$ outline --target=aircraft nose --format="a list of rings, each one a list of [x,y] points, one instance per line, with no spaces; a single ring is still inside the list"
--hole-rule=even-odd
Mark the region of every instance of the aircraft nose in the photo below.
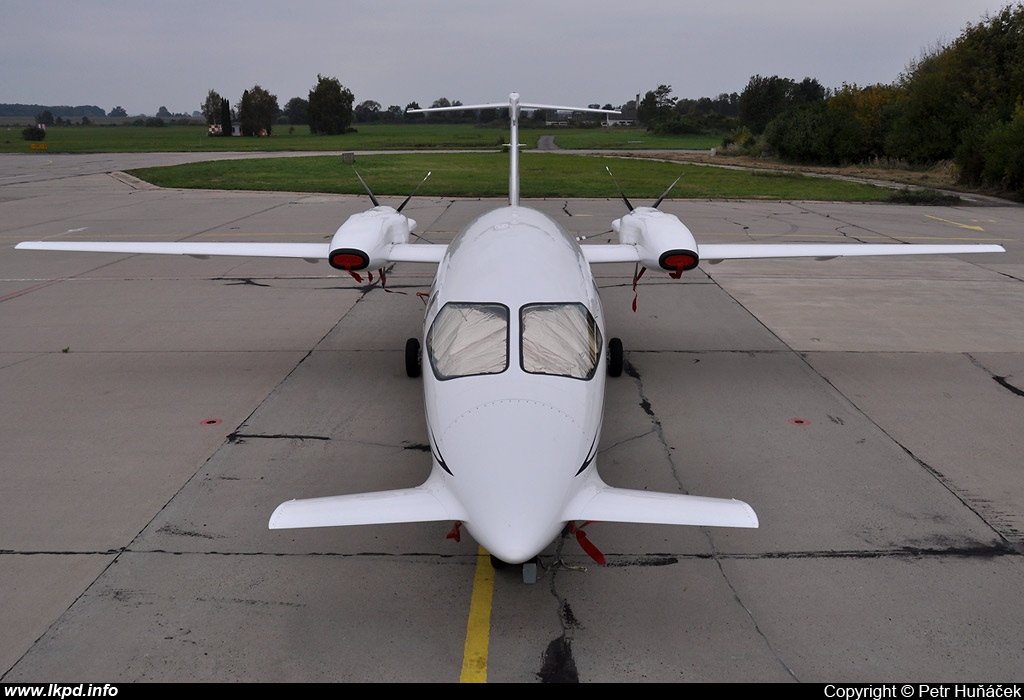
[[[571,416],[549,405],[531,400],[511,399],[487,403],[468,411],[453,422],[444,433],[439,446],[454,476],[451,483],[467,513],[465,524],[468,530],[491,554],[509,563],[526,562],[545,548],[558,534],[563,526],[561,514],[572,489],[573,481],[593,443],[593,436],[588,440],[581,424]]]

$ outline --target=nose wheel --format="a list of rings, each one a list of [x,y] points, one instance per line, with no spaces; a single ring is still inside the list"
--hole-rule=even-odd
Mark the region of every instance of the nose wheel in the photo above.
[[[528,584],[536,584],[538,573],[538,558],[535,557],[530,560],[522,564],[522,571],[523,583]],[[497,571],[503,570],[510,566],[507,562],[502,561],[493,555],[490,555],[490,561],[493,568]]]

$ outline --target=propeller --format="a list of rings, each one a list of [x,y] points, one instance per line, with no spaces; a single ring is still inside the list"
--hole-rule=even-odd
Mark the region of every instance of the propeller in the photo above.
[[[374,207],[380,206],[378,201],[367,184],[363,179],[353,165],[353,170],[361,184],[362,184],[370,199]]]
[[[634,313],[637,311],[637,302],[638,298],[637,287],[637,283],[647,269],[638,263],[635,269],[632,285],[634,293],[634,298],[632,304],[632,309]],[[605,170],[609,173],[629,211],[631,212],[635,209],[626,196],[622,188],[607,165]],[[652,208],[657,209],[669,194],[682,177],[680,174],[669,186],[654,203]],[[679,274],[672,274],[673,278],[677,279],[683,271],[681,267],[677,272]]]
[[[626,196],[623,190],[614,176],[608,166],[606,166],[606,170],[609,174],[617,188],[620,194],[620,195],[627,207],[628,211],[632,212],[634,208]]]
[[[396,212],[400,213],[427,180],[433,173],[430,170],[414,189],[397,208]],[[358,172],[353,165],[353,171],[368,195],[372,203],[375,207],[380,206],[379,202],[368,185]]]
[[[612,173],[609,167],[606,165],[606,170],[610,175],[618,190],[620,195],[630,212],[635,209],[626,196],[622,188]],[[681,174],[660,196],[653,205],[653,208],[657,209],[681,178]]]
[[[396,212],[401,212],[411,199],[431,175],[433,173],[429,170],[426,175],[416,187],[406,198],[402,203],[397,209]]]

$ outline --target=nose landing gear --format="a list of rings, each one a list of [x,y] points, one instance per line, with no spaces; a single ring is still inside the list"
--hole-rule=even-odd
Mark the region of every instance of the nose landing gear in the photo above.
[[[522,571],[523,583],[528,584],[536,584],[538,573],[538,558],[535,557],[530,560],[522,564]],[[490,555],[491,566],[497,571],[502,570],[510,566],[507,562],[502,561],[493,555]]]

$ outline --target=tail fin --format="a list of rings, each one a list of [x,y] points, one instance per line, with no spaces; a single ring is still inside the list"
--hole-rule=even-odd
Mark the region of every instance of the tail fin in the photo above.
[[[532,110],[536,109],[607,114],[619,114],[618,110],[611,110],[525,103],[519,102],[520,96],[517,92],[511,92],[507,103],[497,103],[470,105],[460,105],[444,107],[408,110],[409,113],[426,113],[452,111],[469,111],[483,109],[498,109],[507,107],[509,111],[510,125],[510,141],[508,145],[510,150],[509,199],[509,205],[514,206],[519,206],[519,150],[520,146],[518,132],[520,109]]]

